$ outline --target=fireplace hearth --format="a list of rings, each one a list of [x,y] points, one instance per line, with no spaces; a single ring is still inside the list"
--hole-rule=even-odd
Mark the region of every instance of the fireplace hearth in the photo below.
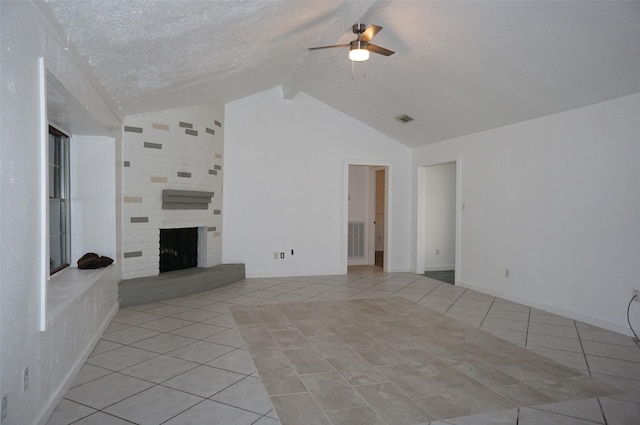
[[[192,228],[160,229],[160,273],[196,267],[198,266],[198,228]]]

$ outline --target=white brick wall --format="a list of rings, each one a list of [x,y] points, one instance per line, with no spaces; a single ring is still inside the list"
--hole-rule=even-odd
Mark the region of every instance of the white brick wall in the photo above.
[[[198,267],[211,267],[221,263],[222,253],[222,214],[215,215],[214,210],[222,211],[223,155],[223,128],[215,124],[224,122],[224,105],[203,105],[159,111],[126,117],[123,147],[123,231],[122,240],[124,257],[122,261],[123,279],[157,275],[159,271],[159,228],[201,227],[208,228],[215,227],[216,231],[207,231],[204,240],[200,237],[203,232],[199,232]],[[215,192],[207,210],[162,210],[162,193],[164,189]],[[147,222],[131,223],[131,217],[147,217]],[[178,177],[178,172],[191,173],[191,177]],[[180,127],[181,123],[191,124],[192,128]],[[197,136],[188,134],[186,130],[197,131]],[[215,170],[217,174],[210,174],[209,170]],[[211,134],[206,129],[213,130],[216,134]]]

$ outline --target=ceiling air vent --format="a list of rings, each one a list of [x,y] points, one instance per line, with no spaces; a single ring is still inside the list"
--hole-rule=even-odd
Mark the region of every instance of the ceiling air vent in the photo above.
[[[396,117],[395,118],[395,119],[405,124],[414,120],[415,119],[406,114],[403,114]]]

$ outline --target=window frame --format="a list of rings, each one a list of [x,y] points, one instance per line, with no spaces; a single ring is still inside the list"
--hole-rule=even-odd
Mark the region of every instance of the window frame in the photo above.
[[[49,260],[49,272],[50,276],[70,266],[71,248],[71,237],[70,185],[70,136],[53,126],[48,125],[48,165],[47,184],[48,202],[47,207],[49,224],[48,228]],[[54,226],[52,226],[53,209],[54,205],[61,212],[58,216],[60,221],[54,228],[59,231],[53,234]],[[53,263],[52,252],[60,252],[60,264]],[[60,247],[54,251],[52,248],[54,244],[53,237],[59,238]]]

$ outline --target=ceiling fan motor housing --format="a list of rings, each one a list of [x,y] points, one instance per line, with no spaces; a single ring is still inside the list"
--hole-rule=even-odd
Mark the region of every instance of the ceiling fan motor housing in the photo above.
[[[309,50],[315,50],[332,48],[349,47],[349,59],[353,61],[365,61],[369,59],[369,52],[387,56],[394,54],[394,52],[371,43],[371,41],[382,28],[382,27],[373,24],[368,27],[364,24],[358,23],[352,26],[353,33],[357,35],[357,39],[347,43],[326,46],[314,47],[309,48]]]
[[[350,50],[359,49],[366,49],[368,43],[365,42],[360,40],[354,40],[350,42]]]
[[[355,24],[352,26],[352,30],[354,34],[359,34],[363,33],[366,29],[366,25],[364,24]]]

